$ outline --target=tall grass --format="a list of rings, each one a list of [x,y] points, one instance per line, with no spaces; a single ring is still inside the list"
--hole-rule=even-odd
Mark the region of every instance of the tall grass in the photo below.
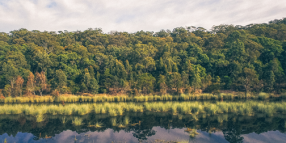
[[[161,96],[157,95],[153,95],[149,96],[143,95],[132,97],[126,96],[128,95],[114,96],[78,96],[72,95],[55,97],[51,96],[46,96],[26,97],[12,97],[0,98],[0,103],[67,103],[88,102],[92,103],[105,102],[141,102],[162,101],[186,101],[207,100],[227,100],[242,99],[246,98],[244,93],[221,93],[217,95],[215,95],[207,93],[202,93],[204,94],[182,94],[178,96],[166,95]],[[267,93],[262,92],[256,95],[248,94],[247,97],[248,98],[263,100],[270,98],[286,98],[286,93],[282,93],[281,95],[277,96],[271,96]]]
[[[252,101],[242,102],[218,102],[214,103],[208,102],[201,102],[195,101],[197,102],[147,102],[138,104],[129,102],[127,103],[105,103],[77,104],[55,105],[37,105],[33,104],[29,105],[23,104],[4,104],[0,105],[0,114],[13,115],[21,114],[34,116],[40,122],[43,115],[77,115],[82,116],[90,113],[99,114],[107,114],[111,116],[121,116],[126,114],[126,112],[134,112],[138,113],[146,111],[153,112],[162,112],[169,113],[174,115],[185,114],[189,114],[194,116],[200,114],[204,114],[213,115],[225,113],[233,113],[241,115],[245,115],[250,116],[256,113],[263,113],[268,116],[272,116],[274,114],[286,114],[286,102],[279,102],[275,103],[267,102]]]

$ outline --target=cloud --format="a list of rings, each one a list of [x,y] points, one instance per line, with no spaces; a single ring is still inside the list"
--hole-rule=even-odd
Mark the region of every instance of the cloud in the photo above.
[[[0,31],[7,32],[23,28],[27,28],[28,30],[53,31],[65,30],[72,31],[80,30],[82,31],[88,28],[102,28],[104,32],[108,32],[112,30],[134,32],[142,30],[147,31],[158,31],[162,29],[171,29],[182,26],[200,26],[209,29],[214,25],[225,24],[244,25],[252,23],[265,23],[271,20],[286,17],[286,0],[280,0],[206,0],[132,0],[51,0],[0,0]]]

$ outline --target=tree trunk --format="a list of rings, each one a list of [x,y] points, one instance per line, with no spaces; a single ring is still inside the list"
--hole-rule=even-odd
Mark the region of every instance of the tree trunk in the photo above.
[[[245,86],[245,101],[247,98],[247,93],[248,89],[246,85]]]
[[[42,96],[42,92],[43,91],[39,90],[40,94],[40,96]]]

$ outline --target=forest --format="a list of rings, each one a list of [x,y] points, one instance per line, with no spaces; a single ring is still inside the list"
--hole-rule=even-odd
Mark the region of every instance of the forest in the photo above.
[[[197,93],[212,93],[224,90],[254,93],[265,92],[279,94],[285,92],[286,80],[286,18],[259,24],[251,24],[244,26],[225,25],[213,26],[211,30],[207,30],[202,27],[179,27],[172,30],[162,30],[158,32],[146,31],[140,31],[133,33],[113,31],[104,34],[101,28],[90,28],[84,31],[59,31],[55,32],[21,29],[12,31],[8,33],[0,32],[0,97],[13,97],[37,95],[82,94],[86,93],[93,94],[103,93],[113,95],[126,94],[124,95],[157,94],[161,95],[168,94]]]

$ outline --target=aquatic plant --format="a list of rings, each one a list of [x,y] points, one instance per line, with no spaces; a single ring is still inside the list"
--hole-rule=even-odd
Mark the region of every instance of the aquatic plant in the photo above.
[[[112,127],[113,126],[117,126],[117,122],[116,118],[111,118],[110,120],[111,122]]]
[[[190,137],[194,138],[196,135],[200,135],[199,134],[196,129],[192,129],[189,133]]]
[[[191,102],[152,102],[150,103],[148,102],[140,104],[130,103],[109,103],[99,104],[95,103],[89,104],[66,104],[65,106],[61,105],[38,105],[12,104],[4,104],[0,105],[0,114],[15,115],[21,114],[35,116],[48,114],[49,115],[85,115],[90,113],[101,114],[107,113],[111,116],[115,116],[122,115],[126,112],[142,112],[146,111],[153,112],[168,112],[174,115],[180,115],[189,114],[193,115],[204,114],[214,115],[224,113],[233,113],[241,115],[246,115],[251,116],[257,113],[262,113],[268,116],[272,116],[275,114],[286,114],[286,102],[279,102],[275,103],[267,102],[248,101],[246,102],[219,102],[213,103]]]
[[[140,102],[161,101],[185,101],[206,100],[222,100],[244,99],[246,94],[239,92],[235,93],[221,93],[217,95],[209,94],[210,93],[194,94],[181,94],[180,96],[170,95],[161,95],[163,96],[155,95],[148,95],[150,96],[143,95],[132,97],[126,96],[128,95],[110,96],[107,95],[103,96],[94,95],[92,96],[79,96],[73,95],[53,96],[48,96],[50,95],[45,96],[25,97],[12,97],[0,98],[0,102],[5,103],[54,103],[52,102],[59,103],[70,103],[85,102],[89,103],[94,102],[92,103],[107,102]],[[271,97],[272,98],[286,98],[286,93],[281,93],[283,94],[279,95],[272,96],[267,93],[262,92],[257,95],[250,93],[247,94],[247,97],[253,99],[265,100]]]
[[[99,122],[98,122],[94,125],[88,125],[88,127],[102,128],[103,127],[103,123]]]
[[[36,122],[43,122],[45,119],[43,115],[41,114],[40,114],[36,116]]]
[[[76,117],[72,120],[72,124],[76,126],[78,126],[82,125],[82,121],[84,121],[80,118]]]
[[[129,117],[126,116],[124,119],[124,124],[125,126],[129,125],[130,121]]]
[[[122,124],[124,123],[119,123],[118,126],[120,128],[126,128],[126,125]]]

